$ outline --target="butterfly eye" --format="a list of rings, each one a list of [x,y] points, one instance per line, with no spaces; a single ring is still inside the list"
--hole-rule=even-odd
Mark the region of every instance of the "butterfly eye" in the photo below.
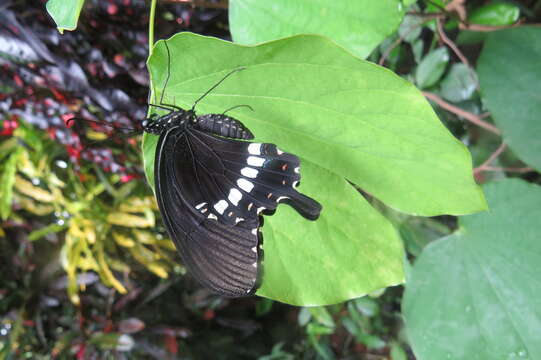
[[[148,121],[147,119],[146,119],[142,121],[142,124],[141,124],[143,128],[146,128],[147,127],[149,122]]]

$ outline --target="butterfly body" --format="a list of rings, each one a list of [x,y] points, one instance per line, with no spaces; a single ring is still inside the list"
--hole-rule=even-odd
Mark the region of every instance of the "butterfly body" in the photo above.
[[[253,134],[239,121],[224,114],[207,114],[198,117],[193,110],[177,110],[162,116],[158,116],[155,114],[141,123],[144,131],[152,134],[159,135],[171,128],[182,126],[186,129],[191,127],[213,134],[230,138],[249,140],[254,138]]]

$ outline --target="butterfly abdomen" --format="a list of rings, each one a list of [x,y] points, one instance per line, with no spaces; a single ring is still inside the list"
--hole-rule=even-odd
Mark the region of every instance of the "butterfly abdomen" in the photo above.
[[[208,115],[203,115],[197,118],[197,122],[194,127],[205,132],[229,138],[249,140],[254,138],[253,134],[239,121],[226,115],[220,114],[206,114]]]

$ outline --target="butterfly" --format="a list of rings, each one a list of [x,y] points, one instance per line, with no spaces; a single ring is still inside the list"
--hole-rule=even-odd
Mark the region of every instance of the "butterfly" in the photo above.
[[[261,261],[263,256],[261,227],[263,223],[263,215],[272,215],[281,202],[291,206],[301,215],[310,220],[316,220],[322,208],[318,202],[296,190],[300,180],[300,160],[296,155],[281,151],[275,144],[252,142],[254,134],[238,120],[224,113],[196,115],[195,105],[230,75],[242,69],[237,69],[227,75],[198,99],[189,111],[173,105],[163,104],[163,90],[160,105],[148,104],[170,111],[165,115],[152,115],[141,123],[144,131],[159,136],[155,153],[154,176],[156,197],[165,226],[179,253],[182,261],[192,275],[207,288],[222,296],[235,297],[253,294],[260,283],[262,274]],[[169,64],[166,85],[169,78]],[[168,55],[170,50],[165,42]]]

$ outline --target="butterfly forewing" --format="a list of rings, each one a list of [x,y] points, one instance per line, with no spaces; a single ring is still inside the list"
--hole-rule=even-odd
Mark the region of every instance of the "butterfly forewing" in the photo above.
[[[212,178],[214,183],[220,190],[222,197],[212,204],[212,208],[217,211],[218,222],[231,223],[231,211],[235,214],[236,223],[239,218],[247,221],[261,213],[268,214],[273,212],[281,201],[291,205],[304,216],[310,219],[316,219],[322,207],[317,202],[299,193],[295,188],[300,180],[300,160],[294,155],[280,151],[274,144],[257,143],[217,137],[195,129],[189,129],[190,142],[197,159],[202,153],[206,153],[200,157],[206,157],[209,161],[200,163],[201,168]],[[215,155],[212,161],[208,155],[208,151]]]

